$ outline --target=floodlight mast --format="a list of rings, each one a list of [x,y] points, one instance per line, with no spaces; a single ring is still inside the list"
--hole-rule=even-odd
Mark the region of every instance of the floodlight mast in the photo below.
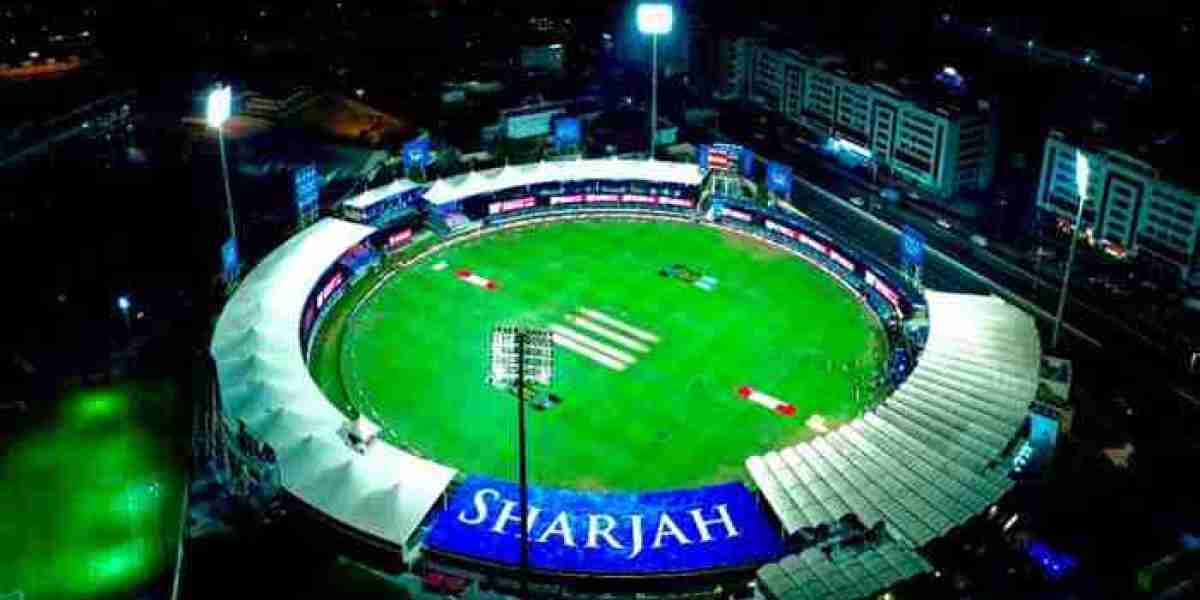
[[[207,122],[209,126],[215,128],[218,133],[219,150],[226,204],[226,209],[231,237],[237,239],[237,233],[229,177],[223,130],[223,126],[231,114],[232,96],[232,89],[227,85],[223,85],[210,92],[207,102]]]
[[[553,377],[553,349],[552,338],[547,331],[509,326],[498,326],[492,330],[490,371],[489,376],[493,384],[507,385],[514,382],[517,400],[519,504],[520,514],[520,556],[521,596],[528,599],[529,543],[528,505],[527,432],[525,399],[526,395],[527,362],[533,360],[533,372],[530,376],[547,386]]]
[[[1069,282],[1082,220],[1087,184],[1090,172],[1090,166],[1086,155],[1077,149],[1076,154],[1076,174],[1077,196],[1078,200],[1077,209],[1071,232],[1071,240],[1069,245],[1068,256],[1063,276],[1052,334],[1051,347],[1057,348],[1069,287]]]
[[[653,160],[655,156],[657,129],[657,41],[659,35],[670,33],[673,26],[673,8],[670,4],[662,3],[646,3],[638,5],[636,14],[637,26],[640,32],[651,36],[652,46],[651,114],[650,133],[650,148],[649,159]]]
[[[528,579],[529,575],[529,558],[528,495],[527,462],[525,391],[525,365],[526,333],[519,328],[516,332],[517,377],[517,388],[519,472],[519,492],[521,529],[520,548],[520,562],[522,573],[521,582],[522,599],[529,599]]]

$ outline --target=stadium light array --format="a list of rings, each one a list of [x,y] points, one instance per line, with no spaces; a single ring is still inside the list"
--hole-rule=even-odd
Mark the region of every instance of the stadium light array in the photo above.
[[[220,129],[229,117],[231,113],[232,95],[232,91],[230,87],[226,85],[217,88],[210,92],[207,101],[207,122],[210,127]]]
[[[640,33],[651,35],[663,35],[671,32],[674,18],[672,5],[663,3],[647,3],[637,6],[637,25]]]

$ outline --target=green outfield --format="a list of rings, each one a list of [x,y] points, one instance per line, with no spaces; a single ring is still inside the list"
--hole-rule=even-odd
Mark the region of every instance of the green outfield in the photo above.
[[[563,401],[544,410],[530,410],[530,477],[537,484],[590,489],[645,490],[693,486],[745,478],[745,457],[812,437],[815,416],[830,428],[859,414],[878,394],[873,385],[885,359],[885,338],[873,316],[840,284],[808,262],[737,235],[684,222],[569,221],[509,230],[455,245],[387,277],[384,284],[365,298],[379,277],[361,282],[337,307],[321,331],[310,362],[314,375],[328,396],[351,415],[361,410],[384,427],[387,440],[462,471],[515,480],[515,400],[485,383],[489,332],[494,324],[521,323],[552,327],[559,342],[554,391]],[[741,386],[748,386],[796,407],[796,416],[781,415],[736,393]],[[455,276],[463,268],[499,284],[491,291]]]

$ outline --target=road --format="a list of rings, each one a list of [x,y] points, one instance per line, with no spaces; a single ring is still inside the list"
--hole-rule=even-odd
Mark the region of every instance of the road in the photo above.
[[[908,210],[887,209],[871,213],[853,206],[844,199],[854,196],[875,198],[877,188],[857,175],[833,165],[811,150],[782,147],[768,137],[753,147],[765,147],[771,156],[758,159],[774,158],[795,166],[799,183],[793,191],[793,200],[797,207],[828,223],[840,234],[893,265],[898,252],[897,226],[908,223],[927,235],[930,247],[923,282],[932,289],[955,291],[994,292],[1019,305],[1049,323],[1056,311],[1058,283],[1037,277],[1030,271],[992,252],[977,248],[956,232],[947,232],[926,215]],[[1157,359],[1178,363],[1179,359],[1165,344],[1148,336],[1118,311],[1093,304],[1076,291],[1069,297],[1063,329],[1077,340],[1084,339],[1092,351],[1106,345],[1125,348],[1136,347],[1153,353]],[[714,137],[736,142],[731,136],[713,132]],[[1072,346],[1072,339],[1063,339],[1064,346]],[[1072,288],[1079,288],[1077,278]]]
[[[886,209],[875,216],[891,225],[908,224],[923,232],[930,241],[931,245],[961,264],[1020,297],[1029,309],[1035,305],[1047,313],[1053,313],[1057,307],[1057,291],[1061,282],[1039,278],[1032,272],[990,251],[975,247],[957,233],[944,230],[929,217],[918,212]],[[1092,337],[1105,337],[1104,332],[1117,333],[1122,345],[1132,341],[1165,356],[1169,351],[1164,344],[1146,335],[1117,311],[1093,304],[1078,292],[1079,282],[1076,277],[1064,320],[1077,330],[1087,332]],[[804,178],[842,198],[861,196],[868,199],[877,195],[867,182],[856,181],[853,174],[839,173],[831,168],[812,168],[810,161],[804,161],[811,166],[804,173]],[[863,211],[843,201],[841,205],[847,210],[861,214]],[[928,285],[938,290],[936,282],[926,279]],[[1049,319],[1053,315],[1041,315]]]

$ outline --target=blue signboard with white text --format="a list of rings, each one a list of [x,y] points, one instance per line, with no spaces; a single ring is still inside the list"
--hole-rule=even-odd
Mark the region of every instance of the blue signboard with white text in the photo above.
[[[320,187],[322,182],[315,164],[310,164],[296,169],[293,173],[293,193],[299,219],[301,224],[305,225],[315,221],[319,206]]]
[[[900,244],[901,260],[902,264],[906,267],[922,267],[925,255],[925,238],[923,234],[910,226],[903,226]]]
[[[774,161],[768,162],[767,173],[767,188],[769,193],[785,198],[789,198],[791,193],[793,181],[793,172],[790,166]]]
[[[406,171],[413,169],[421,169],[426,167],[433,163],[432,140],[427,136],[422,136],[405,144],[403,148],[403,162]]]
[[[757,566],[778,559],[784,546],[778,528],[772,525],[747,488],[737,482],[694,489],[638,493],[574,491],[530,486],[529,495],[530,567],[543,572],[621,575],[639,575],[698,572]],[[438,514],[425,543],[430,550],[490,563],[517,565],[520,558],[520,513],[518,485],[505,481],[473,476],[456,490],[447,508]]]

